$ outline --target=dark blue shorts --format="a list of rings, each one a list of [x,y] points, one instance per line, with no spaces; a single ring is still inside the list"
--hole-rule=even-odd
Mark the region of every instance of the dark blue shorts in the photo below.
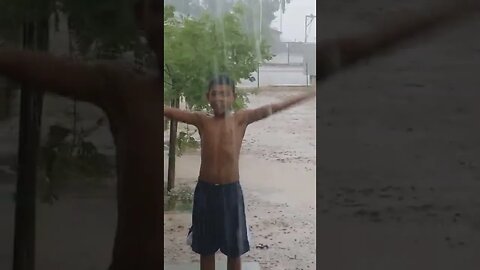
[[[198,254],[207,256],[215,254],[219,250],[228,257],[238,257],[244,254],[250,250],[247,232],[243,193],[239,182],[221,185],[210,184],[202,181],[198,181],[194,194],[192,225],[191,231],[192,235],[192,250]]]

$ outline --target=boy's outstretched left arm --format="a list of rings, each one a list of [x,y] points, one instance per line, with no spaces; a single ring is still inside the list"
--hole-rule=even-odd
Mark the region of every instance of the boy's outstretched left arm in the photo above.
[[[261,120],[275,113],[282,111],[291,107],[299,104],[304,101],[308,100],[316,96],[316,91],[309,91],[309,92],[290,98],[282,102],[272,104],[263,106],[255,109],[248,109],[243,111],[244,121],[248,124]]]
[[[201,114],[197,112],[191,112],[179,109],[166,106],[164,106],[164,117],[177,121],[193,125],[197,127],[199,127],[201,123],[202,119],[202,114]]]

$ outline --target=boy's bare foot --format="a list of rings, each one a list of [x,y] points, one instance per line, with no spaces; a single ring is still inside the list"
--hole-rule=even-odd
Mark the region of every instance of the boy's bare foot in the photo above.
[[[202,255],[200,259],[200,269],[203,270],[215,270],[215,256],[214,254],[212,255],[204,256]]]

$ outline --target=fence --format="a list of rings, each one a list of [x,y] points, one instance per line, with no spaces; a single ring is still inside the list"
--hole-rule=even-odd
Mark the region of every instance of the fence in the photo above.
[[[309,61],[304,61],[304,55],[300,53],[283,52],[276,55],[273,59],[259,67],[259,69],[251,74],[251,79],[246,79],[241,81],[238,86],[240,88],[251,88],[273,86],[307,86],[311,85],[312,78],[312,74],[309,70]]]

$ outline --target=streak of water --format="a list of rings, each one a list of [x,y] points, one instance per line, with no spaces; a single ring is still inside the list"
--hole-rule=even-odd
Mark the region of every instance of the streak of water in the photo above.
[[[272,0],[240,0],[236,1],[218,0],[206,0],[202,2],[210,14],[215,20],[210,27],[214,34],[210,40],[208,45],[216,49],[211,56],[198,57],[209,60],[209,75],[217,76],[225,73],[238,82],[250,73],[257,72],[266,57],[265,42],[270,34],[269,27],[270,20],[264,17],[276,3]],[[219,126],[212,128],[215,132],[207,133],[211,136],[217,136],[218,143],[211,144],[211,149],[202,149],[213,152],[213,164],[219,164],[219,168],[214,169],[220,175],[227,169],[231,169],[232,162],[239,162],[238,157],[240,149],[239,144],[242,140],[243,133],[238,130],[239,126],[233,119],[230,114],[226,113],[225,118],[216,122]],[[232,7],[239,2],[243,3],[244,13],[238,18],[227,18],[228,13],[232,12]],[[170,210],[189,210],[189,204],[173,200],[166,202]],[[231,24],[235,23],[237,19],[243,28],[241,33],[231,33],[236,30]],[[218,100],[223,104],[223,108],[228,109],[230,101],[225,96]],[[241,34],[242,39],[248,38],[248,44],[234,38]],[[265,170],[266,179],[273,177],[273,172]],[[237,58],[237,54],[243,56]],[[238,201],[240,205],[244,201]],[[238,215],[244,215],[240,211]],[[245,172],[246,177],[249,172]]]

